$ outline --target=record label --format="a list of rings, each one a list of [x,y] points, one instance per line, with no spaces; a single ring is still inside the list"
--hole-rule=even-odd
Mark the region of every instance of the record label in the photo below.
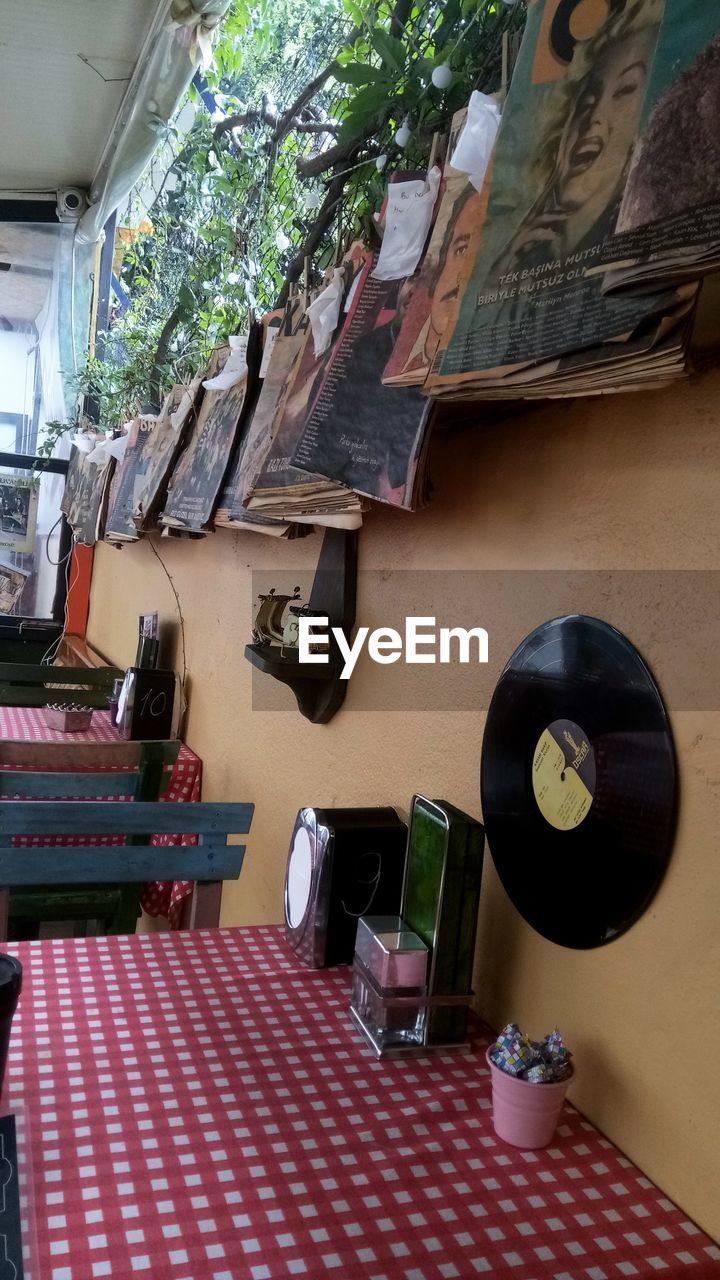
[[[580,726],[571,720],[559,719],[550,724],[541,734],[534,754],[532,768],[532,784],[536,803],[546,821],[557,830],[566,831],[578,827],[588,815],[593,799],[596,780],[595,758],[593,748]]]

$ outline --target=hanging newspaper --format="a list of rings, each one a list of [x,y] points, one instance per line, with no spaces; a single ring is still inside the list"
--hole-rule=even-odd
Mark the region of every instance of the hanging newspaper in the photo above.
[[[164,503],[170,477],[191,429],[200,390],[200,379],[196,379],[187,386],[178,383],[169,393],[158,417],[139,415],[130,428],[127,448],[109,503],[104,540],[120,545],[138,540],[141,534],[154,527],[156,516]]]
[[[453,118],[439,204],[429,244],[419,270],[404,283],[400,291],[396,321],[397,337],[382,378],[386,385],[423,385],[448,320],[448,310],[457,298],[470,236],[472,206],[477,196],[468,173],[454,168],[452,162],[457,141],[466,122],[467,108],[462,108]]]
[[[602,260],[616,268],[606,276],[605,286],[628,285],[657,288],[659,282],[688,280],[720,266],[720,5],[689,0],[667,0],[643,114],[643,122],[618,219],[617,233],[606,247]]]
[[[89,453],[73,445],[71,451],[65,486],[61,503],[61,510],[71,526],[75,541],[84,545],[92,545],[103,537],[105,515],[108,503],[110,486],[115,467],[115,459],[108,455],[99,465],[89,459]]]
[[[562,0],[539,0],[529,7],[526,30],[502,120],[492,169],[476,209],[470,254],[471,269],[456,321],[448,326],[426,386],[432,395],[489,398],[572,395],[656,385],[682,373],[696,289],[668,290],[643,297],[602,295],[602,277],[589,274],[614,230],[658,38],[664,0],[584,0],[581,25],[571,20],[577,7]]]
[[[0,472],[0,548],[20,553],[31,553],[35,546],[38,497],[38,478],[20,477],[10,473]]]
[[[19,603],[26,585],[31,575],[29,570],[25,570],[18,567],[9,565],[0,559],[0,614],[11,614]]]
[[[373,271],[378,255],[372,255],[363,268],[344,324],[320,381],[316,384],[292,463],[302,471],[317,472],[365,496],[410,509],[423,503],[425,495],[425,462],[431,409],[417,386],[385,386],[381,379],[394,347],[402,281],[378,280]]]
[[[204,392],[186,444],[169,482],[167,500],[158,524],[164,527],[197,535],[203,534],[210,526],[227,470],[242,431],[247,411],[251,403],[261,354],[259,327],[253,323],[247,343],[219,347],[214,352],[203,382]]]

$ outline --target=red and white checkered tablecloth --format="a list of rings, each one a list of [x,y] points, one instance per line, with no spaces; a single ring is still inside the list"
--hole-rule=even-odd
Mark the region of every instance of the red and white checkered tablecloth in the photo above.
[[[70,742],[108,744],[124,741],[110,721],[109,712],[94,710],[90,728],[84,732],[67,734],[48,728],[41,708],[33,708],[0,706],[0,741],[9,740],[20,742],[45,742],[66,745]],[[188,881],[149,882],[145,887],[141,899],[142,908],[151,916],[166,916],[173,929],[180,928],[185,901],[193,893],[193,883]],[[183,744],[174,767],[168,788],[162,797],[163,801],[197,802],[201,799],[202,761]],[[63,843],[120,843],[119,839],[111,837],[79,837],[74,840],[24,839],[22,843],[32,844]],[[159,845],[196,843],[196,837],[179,835],[154,836],[152,842]],[[101,773],[107,766],[101,765],[96,767]],[[23,766],[12,766],[21,772]]]
[[[22,1116],[35,1210],[37,1254],[29,1259],[28,1280],[286,1280],[474,1280],[481,1275],[529,1280],[701,1279],[720,1276],[720,1249],[569,1105],[550,1149],[526,1153],[500,1143],[492,1129],[489,1076],[483,1055],[489,1036],[478,1028],[470,1054],[442,1054],[407,1060],[375,1061],[349,1020],[349,970],[309,971],[296,963],[277,928],[245,928],[13,945],[26,970],[11,1046],[4,1101]]]

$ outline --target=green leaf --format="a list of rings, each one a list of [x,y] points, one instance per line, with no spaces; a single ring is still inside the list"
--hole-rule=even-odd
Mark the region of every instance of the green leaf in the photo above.
[[[347,141],[359,136],[368,131],[371,126],[384,115],[388,105],[388,92],[386,83],[370,85],[360,91],[347,105],[347,113],[340,128],[338,137],[340,141]]]
[[[404,45],[399,39],[380,29],[375,29],[370,34],[370,43],[381,59],[384,64],[400,75],[403,71],[406,59],[406,51]]]
[[[358,86],[377,83],[381,81],[387,83],[387,79],[381,70],[374,67],[353,62],[346,66],[338,68],[334,75],[334,79],[340,83]]]
[[[363,25],[365,19],[362,8],[351,0],[345,0],[345,7],[355,26],[360,27]]]
[[[181,284],[178,294],[178,304],[183,310],[189,313],[193,311],[196,305],[196,299],[190,288],[185,284]]]

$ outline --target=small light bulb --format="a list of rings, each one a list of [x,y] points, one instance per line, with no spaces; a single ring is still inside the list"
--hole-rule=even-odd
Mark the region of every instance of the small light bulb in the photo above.
[[[411,136],[411,130],[405,121],[398,129],[395,134],[395,142],[400,149],[404,149],[409,141]]]
[[[291,246],[291,241],[283,231],[279,230],[276,235],[275,242],[277,248],[280,252],[284,252]]]
[[[378,172],[382,172],[386,166],[388,158],[386,154],[382,154],[376,158],[375,164]]]
[[[445,90],[451,85],[453,78],[453,74],[450,67],[446,62],[435,67],[432,73],[432,82],[435,87],[441,90]]]

